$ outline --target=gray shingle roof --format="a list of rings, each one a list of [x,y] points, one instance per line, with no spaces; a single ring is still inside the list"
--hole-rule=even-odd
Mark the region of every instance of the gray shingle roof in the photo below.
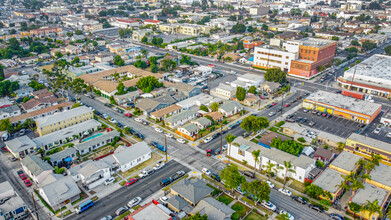
[[[187,179],[185,178],[180,181],[171,187],[171,189],[178,193],[181,196],[192,202],[194,204],[196,204],[202,199],[208,195],[212,192],[213,192],[213,189],[208,186],[207,186],[205,182],[199,179]]]
[[[66,149],[51,155],[50,156],[52,162],[55,161],[61,161],[63,159],[68,158],[66,157],[73,155],[71,154],[76,155],[77,150],[74,148],[72,147],[68,147],[70,148],[66,148]]]
[[[190,132],[195,132],[199,129],[198,128],[195,124],[185,124],[187,125],[183,126],[183,128]]]
[[[0,114],[3,113],[12,113],[16,111],[20,111],[20,108],[18,106],[14,105],[10,106],[3,108],[0,109]]]
[[[185,110],[178,114],[172,116],[165,119],[165,122],[172,123],[170,124],[176,123],[176,122],[184,119],[196,114],[197,113],[191,110]]]
[[[23,161],[21,161],[24,165],[34,176],[38,176],[43,172],[49,170],[53,170],[53,169],[49,164],[45,162],[36,155],[26,155],[26,157],[21,160]]]
[[[149,98],[144,98],[146,99],[142,99],[135,105],[136,107],[141,109],[141,110],[149,112],[155,109],[160,103],[154,100]]]
[[[81,191],[71,176],[65,176],[57,174],[52,174],[55,178],[57,180],[41,187],[42,188],[42,192],[45,194],[48,199],[47,201],[52,207],[59,204],[60,203],[62,203],[71,198],[79,195]]]
[[[196,122],[200,124],[205,127],[206,126],[210,125],[211,124],[211,120],[209,120],[209,119],[205,117],[200,117],[202,118],[199,118],[195,120],[194,120],[191,122]]]
[[[234,110],[235,108],[235,107],[239,109],[242,108],[242,105],[236,101],[229,101],[231,102],[227,102],[219,106],[221,107],[218,107],[222,109],[226,112],[230,112]]]
[[[148,153],[152,153],[149,147],[146,142],[142,141],[144,142],[139,142],[129,147],[125,147],[121,146],[116,149],[113,155],[113,156],[117,162],[121,165],[127,164],[128,163]]]
[[[74,146],[76,149],[80,151],[88,149],[88,148],[98,144],[98,143],[102,143],[102,142],[120,135],[121,134],[117,131],[115,130],[108,133],[106,133],[100,136],[94,138],[85,142],[83,142]],[[103,145],[99,146],[102,147]]]
[[[218,201],[215,199],[211,197],[207,197],[199,202],[197,206],[189,213],[193,215],[197,213],[198,212],[202,215],[206,214],[207,215],[209,220],[222,220],[231,219],[230,217],[235,211],[223,203]]]
[[[178,196],[174,196],[169,199],[168,199],[167,203],[179,210],[181,210],[185,207],[191,205],[182,198]]]
[[[32,149],[36,148],[36,144],[27,136],[25,135],[11,140],[6,142],[5,143],[6,146],[11,149],[12,152],[19,152],[32,148]]]
[[[174,84],[171,87],[181,92],[184,92],[185,94],[188,93],[195,88],[194,86],[184,83],[179,82]]]

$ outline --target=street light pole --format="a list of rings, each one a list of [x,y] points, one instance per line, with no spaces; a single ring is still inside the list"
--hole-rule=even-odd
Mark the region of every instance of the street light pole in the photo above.
[[[220,150],[220,154],[222,154],[222,134],[223,136],[222,131],[223,124],[221,121],[221,124],[220,129],[221,127],[220,132],[221,139]]]
[[[168,162],[168,158],[167,153],[168,150],[167,145],[167,136],[165,136],[165,148],[166,160],[166,164]]]

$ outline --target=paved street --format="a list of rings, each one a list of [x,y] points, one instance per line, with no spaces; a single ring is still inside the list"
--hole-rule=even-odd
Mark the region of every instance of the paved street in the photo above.
[[[178,171],[182,170],[186,172],[191,170],[177,162],[172,160],[167,163],[165,167],[144,179],[140,179],[139,181],[134,184],[130,186],[124,186],[110,195],[96,202],[95,206],[78,215],[79,214],[74,214],[66,218],[67,219],[77,220],[78,219],[99,219],[107,215],[115,216],[115,211],[122,206],[124,206],[132,199],[136,197],[140,197],[143,199],[145,199],[154,193],[162,188],[159,183],[162,180],[171,176]]]

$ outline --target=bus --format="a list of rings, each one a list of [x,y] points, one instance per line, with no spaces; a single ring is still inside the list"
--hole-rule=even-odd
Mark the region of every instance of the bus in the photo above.
[[[75,209],[78,214],[86,210],[94,205],[94,202],[92,200],[89,200],[85,201],[85,202],[81,204]]]

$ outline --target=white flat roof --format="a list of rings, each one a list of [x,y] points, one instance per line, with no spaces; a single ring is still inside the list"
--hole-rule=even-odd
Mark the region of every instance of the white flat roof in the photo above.
[[[361,79],[360,75],[363,76],[371,77],[381,79],[391,80],[391,56],[388,56],[379,54],[375,54],[357,65],[357,67],[353,67],[348,70],[344,73],[344,76],[350,75],[354,74],[354,70],[355,72],[355,78],[360,79]]]

